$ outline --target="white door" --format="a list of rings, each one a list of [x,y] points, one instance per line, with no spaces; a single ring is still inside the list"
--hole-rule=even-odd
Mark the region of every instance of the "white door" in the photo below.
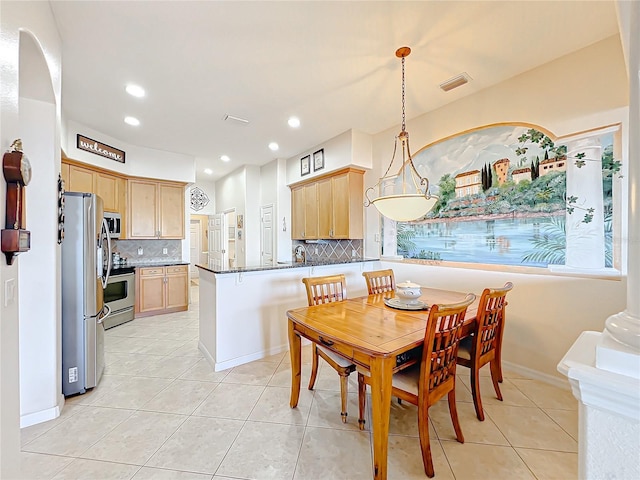
[[[209,217],[209,268],[215,270],[223,270],[226,265],[226,245],[225,238],[226,230],[225,214],[216,214]]]
[[[190,224],[190,278],[198,278],[198,270],[195,265],[200,262],[200,256],[202,248],[201,243],[201,223],[197,220],[192,220]]]
[[[274,265],[274,238],[273,211],[274,209],[272,204],[261,207],[261,265]]]

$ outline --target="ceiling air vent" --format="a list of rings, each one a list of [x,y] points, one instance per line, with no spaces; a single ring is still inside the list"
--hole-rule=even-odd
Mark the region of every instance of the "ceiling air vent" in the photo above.
[[[444,91],[447,92],[463,85],[469,82],[472,78],[465,72],[451,78],[440,84],[440,88]]]
[[[227,121],[231,123],[235,123],[241,125],[248,125],[249,121],[250,120],[243,119],[243,118],[228,114],[223,115],[223,121]]]

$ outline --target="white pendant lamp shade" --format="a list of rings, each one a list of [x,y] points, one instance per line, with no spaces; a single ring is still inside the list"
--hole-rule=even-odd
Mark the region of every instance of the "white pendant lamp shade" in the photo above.
[[[437,203],[438,198],[434,196],[426,197],[422,194],[402,194],[400,195],[393,195],[378,197],[371,202],[382,215],[393,220],[402,222],[415,220],[425,216],[433,207]]]

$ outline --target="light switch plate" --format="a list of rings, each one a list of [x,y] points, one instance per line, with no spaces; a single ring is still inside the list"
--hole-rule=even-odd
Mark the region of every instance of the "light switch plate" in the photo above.
[[[6,307],[15,301],[15,279],[9,279],[5,281],[4,287],[4,306]]]

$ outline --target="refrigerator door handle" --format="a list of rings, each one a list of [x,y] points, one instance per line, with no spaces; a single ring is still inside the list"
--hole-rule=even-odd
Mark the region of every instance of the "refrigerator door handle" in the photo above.
[[[107,253],[106,251],[107,259],[107,270],[105,275],[101,274],[103,289],[106,288],[107,283],[111,272],[112,266],[111,243],[111,238],[109,234],[109,228],[107,222],[104,217],[102,220],[102,226],[107,242]],[[98,267],[101,268],[101,265]]]
[[[99,324],[103,323],[105,319],[106,319],[110,316],[111,312],[111,311],[110,307],[106,304],[105,304],[97,319],[97,324]]]

